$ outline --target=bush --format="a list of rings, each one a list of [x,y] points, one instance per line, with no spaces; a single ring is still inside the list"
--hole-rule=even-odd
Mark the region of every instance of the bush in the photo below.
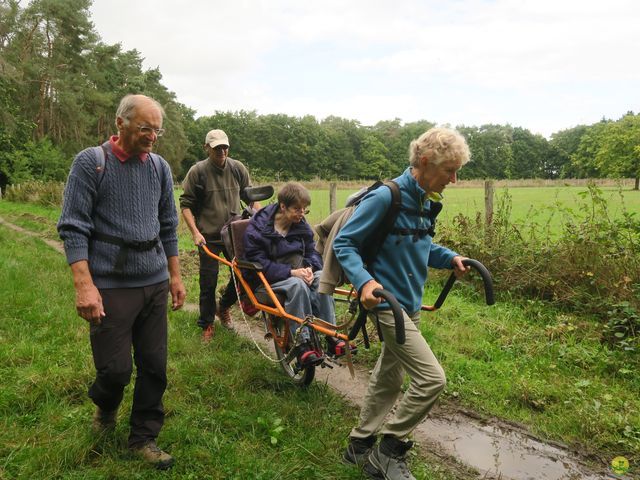
[[[9,183],[14,185],[36,180],[45,181],[64,181],[69,170],[70,162],[65,156],[47,137],[36,142],[30,141],[26,142],[22,147],[4,156],[3,164],[0,166],[0,170],[5,171],[8,178]]]
[[[539,224],[532,213],[524,223],[518,224],[511,222],[511,199],[508,192],[499,198],[497,210],[491,225],[486,225],[482,214],[472,218],[461,215],[456,217],[452,225],[440,227],[439,241],[483,262],[494,276],[496,291],[506,291],[529,298],[551,301],[563,306],[598,315],[603,321],[603,340],[611,345],[636,336],[640,331],[637,325],[640,309],[640,219],[633,213],[625,211],[620,219],[610,219],[606,203],[599,188],[592,184],[582,196],[582,201],[572,208],[557,204],[555,213],[563,219],[561,231],[551,230],[549,221]],[[621,325],[627,325],[624,336],[619,336]],[[608,326],[612,317],[616,326]],[[604,312],[616,312],[608,316]]]
[[[64,187],[64,183],[60,182],[29,181],[18,185],[13,185],[6,188],[5,198],[10,201],[32,203],[46,206],[61,207],[62,203]]]

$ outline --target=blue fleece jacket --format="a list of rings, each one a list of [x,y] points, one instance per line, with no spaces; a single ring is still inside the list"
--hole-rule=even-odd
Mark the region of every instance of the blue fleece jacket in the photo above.
[[[112,151],[108,141],[102,145],[106,151],[104,174],[100,180],[96,170],[97,164],[94,148],[88,148],[79,153],[72,164],[65,188],[63,208],[57,225],[59,234],[64,243],[68,264],[87,259],[94,284],[99,288],[127,288],[151,285],[168,279],[167,257],[178,255],[177,234],[178,217],[173,195],[173,187],[170,166],[160,157],[159,172],[151,158],[142,163],[136,155],[125,162],[120,162]],[[160,247],[144,251],[129,249],[122,275],[115,275],[113,271],[120,246],[92,239],[94,231],[132,241],[147,241],[160,237]]]
[[[433,243],[431,236],[427,235],[417,238],[392,233],[388,235],[371,266],[372,275],[365,269],[359,252],[363,244],[380,225],[391,204],[391,191],[385,187],[380,187],[367,195],[358,206],[351,217],[334,239],[333,248],[337,258],[351,283],[358,291],[373,278],[394,295],[408,314],[416,313],[421,308],[424,286],[428,273],[428,265],[437,268],[452,268],[451,261],[458,254],[449,249]],[[408,168],[401,176],[394,179],[400,188],[403,209],[406,208],[421,211],[427,211],[432,207],[425,191],[420,187]],[[429,218],[410,214],[401,209],[394,227],[412,229],[428,229],[431,223]]]
[[[244,237],[245,259],[251,261],[260,263],[263,268],[263,273],[270,284],[287,279],[291,276],[291,266],[288,264],[275,262],[276,259],[290,254],[299,253],[304,257],[303,265],[311,267],[314,272],[322,269],[322,258],[315,248],[315,243],[313,239],[313,231],[304,218],[301,222],[292,224],[285,238],[275,230],[274,225],[275,216],[279,208],[279,204],[271,204],[261,209],[252,217]],[[253,272],[247,271],[246,276],[250,284],[256,285],[261,282]]]

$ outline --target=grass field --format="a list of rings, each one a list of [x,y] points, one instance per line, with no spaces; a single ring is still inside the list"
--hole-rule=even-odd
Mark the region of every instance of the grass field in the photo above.
[[[154,479],[161,475],[127,454],[126,441],[128,431],[127,418],[131,400],[131,388],[127,389],[117,428],[113,434],[95,438],[90,431],[90,418],[94,408],[86,395],[93,373],[86,322],[76,316],[73,306],[74,296],[69,270],[62,256],[36,239],[20,235],[0,225],[0,369],[0,479]],[[341,464],[338,460],[351,424],[355,422],[357,411],[324,385],[316,383],[306,391],[293,386],[275,365],[259,355],[252,343],[221,330],[210,345],[202,345],[193,314],[183,312],[170,313],[169,384],[165,399],[167,419],[158,442],[177,458],[176,466],[161,477],[180,479],[361,479],[358,470]],[[456,479],[435,458],[427,463],[415,458],[415,472],[419,479]],[[0,201],[0,214],[13,220],[14,215]]]
[[[497,292],[498,304],[487,308],[472,284],[458,284],[440,312],[423,314],[423,332],[446,370],[449,382],[443,399],[483,413],[522,423],[540,436],[569,444],[606,460],[618,455],[627,456],[637,472],[640,456],[640,354],[607,348],[600,340],[601,324],[593,317],[554,308],[551,303],[513,298],[506,292]],[[13,306],[0,314],[0,352],[2,375],[13,388],[0,395],[0,406],[6,432],[20,432],[18,436],[0,433],[0,445],[11,445],[0,456],[6,458],[5,471],[33,474],[55,471],[71,478],[83,478],[90,468],[100,478],[112,469],[121,472],[133,467],[121,453],[108,452],[85,434],[90,407],[84,393],[92,372],[81,320],[73,316],[70,277],[61,257],[30,240],[16,239],[14,233],[0,227],[0,303]],[[199,478],[206,467],[225,471],[243,464],[273,474],[255,478],[278,478],[278,465],[266,465],[255,451],[270,447],[265,425],[283,420],[294,436],[318,432],[333,463],[341,444],[331,436],[345,437],[356,416],[354,410],[341,403],[319,385],[306,394],[291,390],[274,366],[262,361],[253,347],[234,337],[224,337],[213,352],[199,345],[191,314],[172,314],[172,377],[178,387],[167,395],[171,413],[164,434],[173,452],[183,457],[198,458],[195,470],[178,470],[180,478]],[[509,189],[514,211],[526,217],[532,203],[542,214],[562,198],[562,208],[574,208],[582,187]],[[320,410],[324,403],[338,406],[323,418],[307,419],[296,415],[296,401],[273,410],[274,416],[258,423],[258,409],[229,413],[243,428],[233,426],[217,415],[239,402],[251,404],[257,390],[264,405],[303,398]],[[56,210],[2,201],[0,205],[0,216],[47,236],[55,236]],[[197,263],[187,232],[181,227],[181,257],[190,302],[197,302]],[[242,437],[241,430],[252,422],[252,436],[262,432],[260,439],[247,441],[246,450],[234,449],[230,464],[219,465],[223,460],[205,458],[211,444],[220,448]],[[483,204],[482,189],[448,189],[445,210]],[[313,191],[310,222],[322,218],[329,191]],[[356,478],[351,470],[319,461],[314,468],[328,473],[324,478]],[[286,462],[302,466],[307,460],[296,445],[282,442],[275,449],[284,448]],[[425,304],[433,303],[444,277],[435,272],[425,294]],[[621,191],[627,211],[640,212],[639,192]],[[437,465],[433,471],[422,470],[417,478],[446,478]],[[31,454],[53,448],[50,460],[30,461]],[[371,365],[379,347],[360,356],[360,362]],[[44,421],[53,412],[55,418],[72,417],[53,427]],[[621,192],[603,187],[613,206]],[[213,417],[203,427],[198,420],[199,411]],[[304,469],[290,478],[316,478]],[[209,397],[223,396],[219,403],[202,405]],[[118,430],[120,447],[126,430],[123,426]],[[144,469],[135,463],[134,470],[144,477]],[[203,396],[200,383],[213,393]],[[56,449],[60,435],[64,452]],[[33,389],[36,399],[23,395]],[[339,206],[348,192],[340,192]],[[85,453],[93,448],[99,455]],[[240,350],[243,362],[236,361]],[[39,389],[44,378],[44,393]]]
[[[540,224],[546,224],[548,220],[556,229],[563,220],[563,209],[574,209],[583,200],[586,187],[570,186],[558,187],[499,187],[495,189],[494,209],[498,208],[499,201],[507,195],[511,198],[511,218],[513,222],[529,221],[534,219]],[[485,213],[484,187],[464,187],[450,186],[445,191],[444,207],[440,217],[441,221],[450,222],[458,213],[473,218],[477,212]],[[610,216],[617,217],[624,211],[640,213],[640,192],[611,186],[601,187],[604,198],[608,201]],[[325,190],[312,190],[312,202],[308,218],[311,224],[317,223],[329,214],[329,189]],[[338,208],[344,205],[347,197],[358,189],[338,189],[337,200]]]

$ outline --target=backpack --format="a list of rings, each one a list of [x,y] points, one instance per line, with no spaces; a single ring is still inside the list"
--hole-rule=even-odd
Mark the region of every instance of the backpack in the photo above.
[[[389,234],[394,234],[399,236],[396,244],[399,244],[403,236],[411,236],[415,238],[426,235],[435,236],[436,217],[440,212],[443,205],[439,202],[433,202],[429,213],[403,207],[399,186],[394,180],[378,181],[368,187],[362,189],[349,197],[344,208],[335,212],[314,228],[318,236],[317,249],[323,257],[324,265],[319,288],[320,293],[332,294],[335,287],[347,282],[341,267],[333,252],[332,242],[342,226],[346,223],[353,212],[367,194],[383,185],[391,190],[391,203],[383,218],[379,228],[363,242],[363,247],[359,253],[367,269],[372,275],[371,266],[381,248]],[[404,211],[412,215],[429,217],[431,225],[429,229],[419,229],[397,228],[395,224],[400,211]]]

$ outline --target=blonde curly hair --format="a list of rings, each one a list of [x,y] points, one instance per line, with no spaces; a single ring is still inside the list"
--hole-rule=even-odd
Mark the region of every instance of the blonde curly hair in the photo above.
[[[439,164],[444,161],[460,161],[462,166],[470,160],[470,151],[465,139],[460,133],[453,129],[442,127],[435,127],[425,132],[419,137],[411,142],[409,148],[409,159],[410,165],[414,167],[419,165],[420,159],[425,156],[435,165]]]

